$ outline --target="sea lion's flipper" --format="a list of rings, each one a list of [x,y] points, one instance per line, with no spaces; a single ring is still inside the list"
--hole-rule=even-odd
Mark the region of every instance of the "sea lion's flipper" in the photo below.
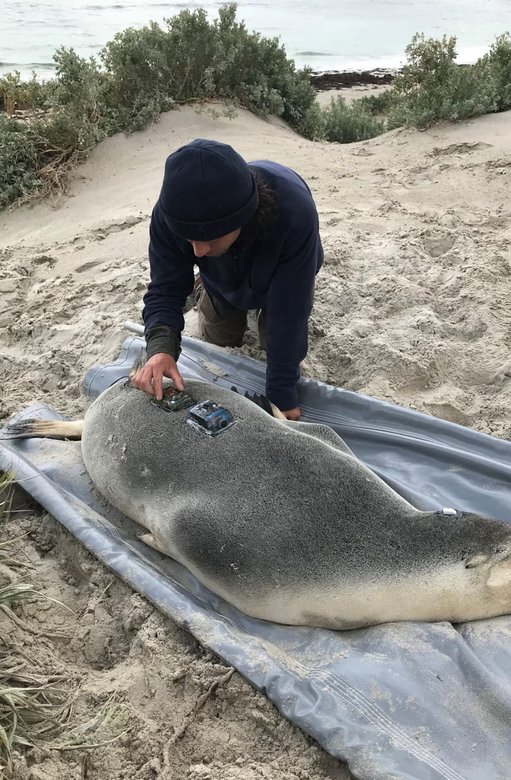
[[[45,420],[41,420],[30,418],[7,426],[3,431],[2,438],[40,438],[63,439],[80,440],[82,435],[83,425],[83,420],[71,421]]]
[[[146,533],[138,536],[138,539],[148,546],[163,554],[168,555],[168,551],[164,550],[157,540],[155,538],[152,533]]]
[[[250,393],[246,390],[244,397],[256,404],[270,415],[278,419],[286,419],[285,416],[278,407],[271,402],[267,397],[262,394],[255,393]],[[235,385],[231,386],[231,391],[238,393],[239,392]]]

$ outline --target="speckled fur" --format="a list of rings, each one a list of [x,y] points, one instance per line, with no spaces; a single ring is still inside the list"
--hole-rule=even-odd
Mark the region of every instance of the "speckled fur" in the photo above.
[[[85,465],[97,489],[116,507],[149,530],[160,548],[189,568],[202,583],[250,615],[283,623],[315,625],[341,629],[397,620],[450,620],[456,622],[511,612],[511,526],[469,514],[447,516],[416,510],[362,464],[329,427],[276,420],[242,396],[214,385],[189,380],[187,390],[199,401],[209,398],[232,410],[237,425],[213,439],[186,425],[186,412],[168,413],[155,406],[147,395],[121,383],[109,389],[92,404],[85,417],[82,446]]]

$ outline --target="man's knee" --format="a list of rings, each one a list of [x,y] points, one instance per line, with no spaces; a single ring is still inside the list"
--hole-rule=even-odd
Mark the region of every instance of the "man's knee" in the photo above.
[[[243,311],[227,305],[212,296],[203,288],[200,294],[197,306],[198,312],[199,335],[206,341],[220,346],[233,347],[241,346],[247,325],[247,313]]]

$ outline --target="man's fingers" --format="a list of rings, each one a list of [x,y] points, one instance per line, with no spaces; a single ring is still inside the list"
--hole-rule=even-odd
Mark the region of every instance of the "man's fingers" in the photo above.
[[[156,384],[152,369],[143,368],[132,378],[131,383],[135,388],[145,392],[152,396],[156,394]],[[161,378],[160,380],[160,392],[161,390]]]
[[[156,361],[152,363],[149,362],[139,370],[131,380],[132,385],[136,388],[143,391],[159,400],[163,399],[163,377],[169,377],[178,391],[184,391],[184,381],[176,366],[175,362],[169,356],[168,361]]]
[[[288,410],[286,410],[282,412],[285,418],[291,421],[297,421],[300,419],[301,415],[301,411],[300,407],[295,407],[295,408]]]
[[[159,372],[153,371],[152,378],[152,386],[156,400],[161,400],[163,397],[163,390],[162,386],[163,382],[163,373]]]
[[[169,378],[173,381],[175,388],[179,391],[184,391],[184,382],[182,377],[179,372],[176,367],[176,369],[169,372]]]
[[[153,389],[151,381],[152,377],[152,372],[145,370],[146,369],[141,369],[132,377],[131,382],[132,386],[153,396]]]

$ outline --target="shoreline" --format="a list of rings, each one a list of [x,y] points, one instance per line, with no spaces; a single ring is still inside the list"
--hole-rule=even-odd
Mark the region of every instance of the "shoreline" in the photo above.
[[[400,73],[400,69],[382,68],[376,68],[372,70],[362,70],[330,71],[312,72],[310,75],[311,84],[319,91],[372,85],[379,86],[390,85],[398,74]]]
[[[310,83],[317,90],[318,94],[333,92],[335,97],[349,91],[351,98],[350,102],[362,96],[369,90],[383,91],[388,88],[399,73],[401,69],[381,68],[376,68],[372,70],[320,71],[310,73]],[[0,113],[8,111],[4,97],[0,94]],[[19,119],[24,119],[23,111],[12,109]],[[324,96],[319,102],[323,105],[327,105]]]
[[[311,73],[310,78],[311,84],[316,90],[316,100],[322,108],[328,107],[331,100],[342,97],[348,105],[368,95],[378,95],[390,88],[396,76],[400,69],[377,68],[373,70],[351,71],[330,71]]]
[[[311,84],[319,91],[346,89],[351,87],[378,86],[388,86],[394,81],[395,77],[401,73],[402,67],[376,67],[370,69],[310,70],[309,76]],[[47,77],[33,71],[39,81],[48,81],[55,78],[55,72],[51,71]],[[30,76],[21,73],[22,81],[30,81]],[[15,71],[4,71],[0,67],[0,78],[4,77],[6,73]],[[466,67],[471,63],[458,63],[458,67]],[[300,65],[298,70],[303,69]]]

